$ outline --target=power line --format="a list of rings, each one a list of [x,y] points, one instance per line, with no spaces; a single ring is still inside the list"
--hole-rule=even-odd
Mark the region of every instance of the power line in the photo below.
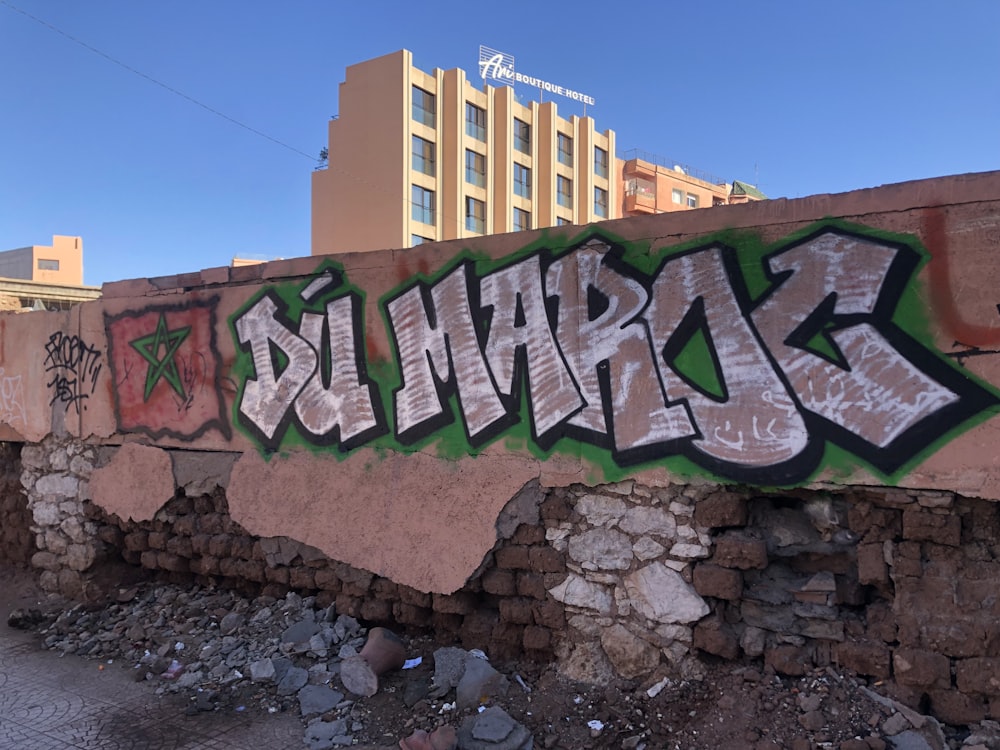
[[[126,70],[209,112],[214,115],[291,151],[315,162],[316,157],[307,153],[244,123],[131,66],[79,39],[48,22],[4,0],[0,0],[1,4],[64,37],[93,53]]]

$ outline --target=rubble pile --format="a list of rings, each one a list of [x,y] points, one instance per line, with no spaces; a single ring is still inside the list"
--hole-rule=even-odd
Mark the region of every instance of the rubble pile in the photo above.
[[[1000,749],[1000,726],[988,721],[963,732],[943,726],[828,666],[793,679],[760,664],[704,665],[702,681],[665,678],[650,686],[615,679],[597,687],[569,681],[552,669],[524,663],[495,667],[481,650],[433,644],[429,639],[371,631],[356,619],[300,595],[246,597],[222,588],[146,584],[118,591],[117,600],[100,607],[78,604],[40,619],[21,611],[16,625],[37,628],[46,648],[98,660],[103,668],[126,668],[159,693],[186,696],[189,714],[219,711],[298,712],[303,722],[303,746],[316,750],[348,746],[380,750],[518,750],[553,748],[560,750],[748,747],[755,750],[828,748],[851,750],[976,748],[982,750]],[[372,665],[378,684],[372,695],[355,694],[345,687],[344,664],[361,659]],[[378,640],[402,648],[384,660],[370,651]]]

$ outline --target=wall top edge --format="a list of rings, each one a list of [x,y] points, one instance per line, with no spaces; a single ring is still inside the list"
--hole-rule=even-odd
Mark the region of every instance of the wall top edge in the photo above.
[[[778,198],[755,202],[607,221],[599,223],[613,234],[635,238],[711,233],[723,229],[738,229],[764,225],[809,222],[831,217],[855,217],[966,203],[1000,201],[1000,170],[914,180],[832,194],[819,194],[798,198]],[[105,283],[101,288],[103,298],[119,298],[162,294],[226,284],[255,283],[301,273],[302,258],[292,258],[243,267],[216,267],[177,275],[131,279]],[[421,250],[433,248],[459,250],[472,244],[481,247],[490,243],[491,235],[472,239],[461,239],[427,243]],[[520,239],[528,243],[554,229],[550,228],[517,233]],[[358,253],[347,253],[340,257],[377,256],[387,252],[396,253],[396,248]]]

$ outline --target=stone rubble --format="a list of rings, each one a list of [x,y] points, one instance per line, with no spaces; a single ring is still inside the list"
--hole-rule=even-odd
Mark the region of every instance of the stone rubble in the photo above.
[[[346,692],[338,676],[342,662],[362,650],[367,630],[353,617],[337,614],[334,606],[317,607],[315,599],[291,593],[283,598],[261,596],[251,600],[231,591],[208,587],[143,584],[120,592],[121,600],[100,608],[75,605],[53,616],[21,611],[12,614],[12,625],[38,628],[45,646],[58,652],[131,665],[137,680],[155,683],[157,692],[187,695],[190,713],[225,710],[296,711],[303,720],[303,746],[316,750],[351,746],[390,750],[390,746],[359,745],[358,737],[366,730],[365,698]],[[679,749],[706,746],[683,741],[683,728],[656,727],[653,705],[696,705],[712,686],[666,677],[652,687],[618,695],[626,704],[602,705],[600,688],[576,698],[567,710],[590,728],[587,744],[569,745],[550,717],[532,727],[511,710],[533,690],[543,694],[554,687],[544,675],[528,684],[518,675],[506,675],[491,665],[482,652],[447,646],[433,650],[433,674],[411,679],[402,671],[389,690],[399,692],[398,711],[411,714],[409,736],[397,735],[391,748],[445,748],[449,750],[530,750],[534,748],[617,748],[639,750],[667,747],[655,732],[673,732]],[[1000,725],[984,720],[963,741],[954,734],[947,735],[936,721],[826,668],[795,679],[749,667],[737,670],[737,687],[769,713],[787,712],[803,736],[781,745],[763,735],[748,736],[745,746],[754,750],[832,748],[836,750],[947,749],[1000,750]],[[833,727],[848,720],[866,731],[855,738],[832,743]],[[717,705],[739,709],[740,699],[723,697]],[[846,704],[857,714],[847,717],[837,712]],[[436,713],[439,732],[424,723]],[[455,732],[458,745],[450,745],[450,732]],[[854,705],[845,696],[849,693],[858,699]]]

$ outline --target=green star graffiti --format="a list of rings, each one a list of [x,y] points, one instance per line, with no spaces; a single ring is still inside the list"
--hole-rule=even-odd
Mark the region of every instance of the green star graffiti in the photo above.
[[[165,379],[173,389],[183,400],[186,396],[174,357],[179,347],[191,332],[191,326],[168,331],[165,315],[161,311],[155,333],[128,342],[148,363],[143,401],[147,401],[154,387],[161,378]],[[162,357],[159,356],[161,349],[165,349]]]

